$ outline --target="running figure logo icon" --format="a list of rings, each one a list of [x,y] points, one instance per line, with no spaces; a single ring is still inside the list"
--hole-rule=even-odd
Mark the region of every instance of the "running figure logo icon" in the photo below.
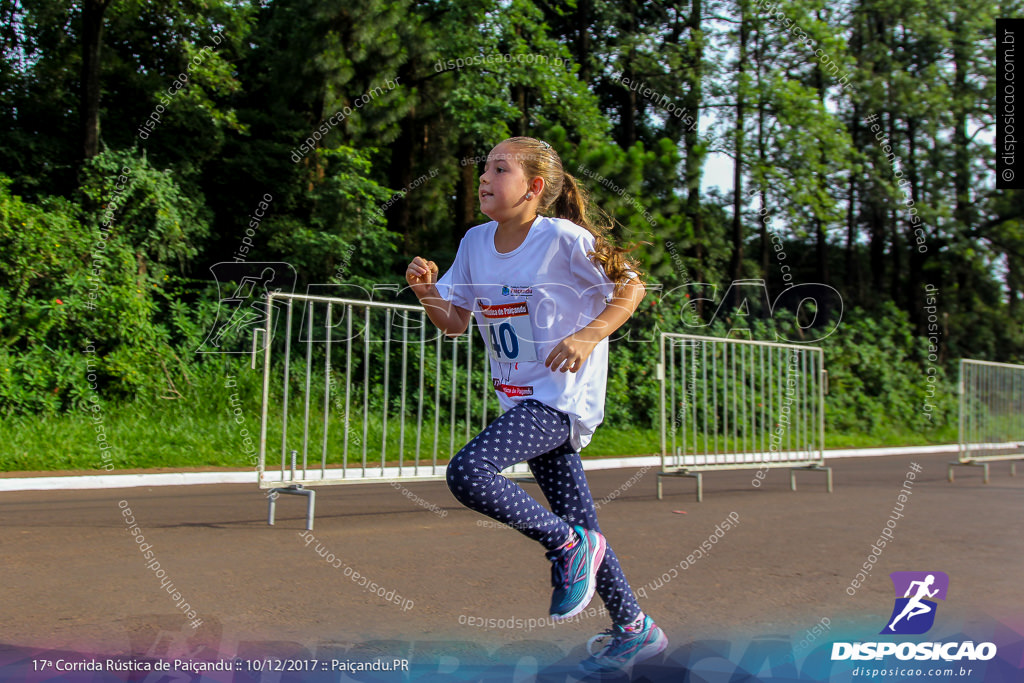
[[[286,262],[219,262],[210,267],[217,284],[219,295],[219,302],[216,321],[196,353],[252,354],[255,343],[253,339],[254,329],[261,329],[267,315],[266,308],[269,293],[282,291],[293,292],[297,276],[295,269]],[[264,339],[260,351],[268,341]]]
[[[887,625],[880,633],[911,635],[926,633],[933,625],[936,613],[937,603],[930,598],[945,600],[949,584],[948,574],[938,571],[926,572],[894,572],[890,574],[896,594],[895,604]]]

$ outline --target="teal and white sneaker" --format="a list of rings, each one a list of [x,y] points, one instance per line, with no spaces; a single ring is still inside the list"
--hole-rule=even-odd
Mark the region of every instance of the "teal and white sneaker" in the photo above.
[[[589,674],[597,674],[627,672],[637,663],[655,656],[665,650],[669,641],[665,634],[650,617],[645,615],[641,625],[636,629],[615,625],[611,629],[591,638],[587,644],[587,649],[591,656],[580,663],[580,669]],[[611,638],[596,654],[593,648],[595,641]]]
[[[572,528],[578,538],[572,548],[549,551],[546,555],[552,562],[552,584],[554,588],[550,610],[551,617],[556,621],[570,618],[582,612],[592,599],[596,589],[596,574],[604,559],[606,544],[605,538],[599,532],[576,526]]]

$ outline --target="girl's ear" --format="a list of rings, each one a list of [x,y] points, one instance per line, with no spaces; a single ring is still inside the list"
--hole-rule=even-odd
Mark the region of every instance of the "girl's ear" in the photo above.
[[[538,176],[532,179],[528,184],[528,191],[532,192],[535,196],[539,197],[542,195],[545,185],[543,178]]]

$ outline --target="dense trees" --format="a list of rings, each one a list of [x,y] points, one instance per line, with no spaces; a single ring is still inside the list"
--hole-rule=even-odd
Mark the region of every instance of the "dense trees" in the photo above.
[[[994,5],[981,1],[698,0],[651,3],[584,0],[565,5],[527,0],[276,0],[167,5],[128,0],[78,0],[67,5],[36,0],[0,0],[0,249],[6,253],[0,276],[0,363],[50,397],[16,404],[22,409],[73,405],[66,378],[74,358],[42,370],[25,361],[39,345],[72,349],[90,338],[114,357],[106,369],[110,385],[126,389],[135,361],[163,383],[186,372],[187,331],[202,311],[209,265],[231,259],[262,197],[272,196],[248,259],[292,262],[304,282],[329,282],[345,259],[347,277],[358,282],[399,282],[403,263],[416,252],[450,260],[463,232],[478,221],[476,186],[481,157],[505,135],[530,134],[549,140],[620,225],[617,237],[634,242],[652,280],[670,286],[704,282],[726,292],[730,281],[764,278],[773,297],[790,283],[822,282],[839,289],[847,311],[859,306],[868,316],[901,310],[917,334],[924,332],[924,286],[940,287],[944,357],[1024,358],[1024,196],[994,190]],[[734,168],[721,191],[702,182],[711,153],[728,155]],[[104,287],[97,309],[85,309],[94,267]],[[138,335],[108,323],[119,315],[133,320]],[[683,325],[677,310],[661,312],[667,325]],[[1000,8],[1005,17],[1020,11],[1019,1]],[[697,299],[711,299],[710,288],[693,288]],[[112,248],[96,258],[97,238]]]

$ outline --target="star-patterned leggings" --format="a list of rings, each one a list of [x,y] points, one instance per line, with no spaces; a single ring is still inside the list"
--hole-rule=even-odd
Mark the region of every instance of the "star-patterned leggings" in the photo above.
[[[600,532],[595,508],[579,455],[570,445],[570,417],[533,399],[526,399],[497,418],[454,456],[447,469],[447,482],[454,496],[467,507],[513,527],[550,550],[558,549],[568,538],[573,524]],[[632,622],[641,610],[614,553],[609,545],[597,576],[597,592],[604,602],[614,623],[623,625]],[[526,460],[551,507],[550,512],[516,484],[500,474],[505,468]]]

